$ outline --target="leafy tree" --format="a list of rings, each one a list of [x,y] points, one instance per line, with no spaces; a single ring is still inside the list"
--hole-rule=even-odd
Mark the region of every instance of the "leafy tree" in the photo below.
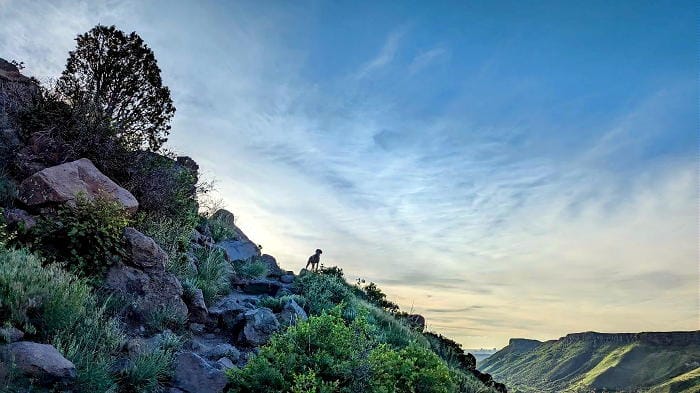
[[[127,34],[113,26],[98,25],[76,38],[77,48],[69,53],[66,68],[59,79],[56,87],[60,94],[75,106],[79,105],[94,108],[97,116],[107,119],[116,131],[117,136],[124,145],[132,149],[147,148],[154,151],[158,150],[167,139],[170,128],[169,123],[175,112],[168,87],[163,85],[158,65],[153,52],[135,32]]]

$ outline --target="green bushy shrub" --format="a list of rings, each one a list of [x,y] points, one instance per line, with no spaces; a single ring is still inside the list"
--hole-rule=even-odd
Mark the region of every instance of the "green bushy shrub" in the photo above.
[[[199,262],[196,274],[187,281],[195,287],[201,289],[206,303],[211,305],[216,300],[230,291],[230,277],[232,273],[232,269],[231,265],[225,258],[223,250],[216,248],[204,248],[197,251],[196,254]]]
[[[396,350],[387,345],[378,345],[374,339],[374,327],[366,320],[366,312],[361,310],[353,321],[347,322],[341,315],[341,307],[335,307],[328,313],[310,317],[307,321],[300,322],[272,338],[244,368],[230,370],[229,374],[233,387],[231,392],[367,392],[371,393],[410,392],[440,393],[454,391],[454,382],[446,365],[434,354],[424,347],[413,343],[402,349]]]
[[[242,262],[235,262],[232,264],[235,276],[241,279],[251,279],[263,277],[267,275],[268,271],[267,265],[263,262],[255,258]]]
[[[355,299],[350,287],[344,280],[332,275],[317,274],[309,272],[301,275],[295,280],[294,285],[295,290],[307,299],[307,304],[309,312],[315,315],[332,308],[341,303],[347,305],[355,301]]]
[[[120,203],[101,197],[90,200],[83,194],[78,194],[73,207],[66,205],[59,208],[55,216],[45,217],[33,228],[37,241],[34,248],[51,261],[64,262],[71,271],[84,277],[99,279],[103,276],[107,269],[125,255],[123,240],[123,231],[129,222],[129,216]]]
[[[64,330],[72,326],[85,315],[88,300],[90,296],[90,287],[85,281],[65,271],[57,265],[50,265],[43,267],[39,258],[25,250],[11,251],[1,248],[0,253],[0,319],[20,328],[30,334],[37,334],[43,337],[52,337],[56,332]]]
[[[207,220],[207,223],[211,232],[213,240],[216,242],[222,241],[222,240],[234,238],[237,234],[237,233],[231,222],[218,218],[211,218]]]

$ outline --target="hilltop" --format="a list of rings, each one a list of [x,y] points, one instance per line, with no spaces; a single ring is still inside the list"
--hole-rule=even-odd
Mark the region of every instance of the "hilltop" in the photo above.
[[[480,363],[483,370],[506,382],[516,392],[566,392],[615,391],[635,392],[643,389],[655,392],[696,392],[700,390],[700,331],[684,332],[605,333],[589,332],[570,334],[559,339],[542,342],[528,339],[511,339],[509,345]]]
[[[422,392],[507,393],[506,387],[476,369],[476,360],[452,340],[426,330],[423,316],[402,312],[374,283],[350,285],[339,267],[321,267],[317,272],[286,270],[238,227],[234,213],[206,202],[211,186],[200,180],[199,166],[192,158],[162,151],[174,109],[152,52],[135,33],[127,35],[113,27],[98,26],[81,37],[55,90],[21,74],[18,64],[0,59],[0,390],[4,392],[123,392],[215,393],[230,392]]]

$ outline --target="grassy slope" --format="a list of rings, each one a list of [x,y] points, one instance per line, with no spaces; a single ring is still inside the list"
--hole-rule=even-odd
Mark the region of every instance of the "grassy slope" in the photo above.
[[[691,371],[678,376],[660,385],[654,387],[647,391],[647,393],[696,393],[700,391],[700,366]]]
[[[700,360],[700,346],[674,347],[661,347],[644,344],[605,344],[596,346],[582,341],[566,344],[560,341],[541,343],[530,351],[513,351],[506,348],[485,361],[482,365],[483,371],[491,373],[496,378],[502,380],[515,391],[528,392],[555,391],[588,391],[592,388],[604,388],[622,390],[629,387],[641,387],[659,384],[687,371],[691,362]]]

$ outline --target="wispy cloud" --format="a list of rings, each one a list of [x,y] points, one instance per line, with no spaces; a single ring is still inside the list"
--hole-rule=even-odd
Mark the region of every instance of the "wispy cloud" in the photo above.
[[[395,58],[399,49],[400,43],[407,31],[405,27],[393,31],[386,37],[384,44],[378,54],[373,58],[363,65],[355,75],[355,79],[361,79],[382,68],[390,64]]]
[[[411,63],[409,64],[408,69],[409,73],[414,74],[420,71],[443,58],[449,57],[449,52],[445,48],[441,47],[437,47],[426,51],[422,52],[415,56]]]

